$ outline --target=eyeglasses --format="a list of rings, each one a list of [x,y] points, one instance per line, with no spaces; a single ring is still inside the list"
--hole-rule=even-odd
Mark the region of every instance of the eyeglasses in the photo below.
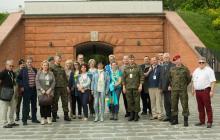
[[[199,62],[199,64],[205,64],[205,62]]]

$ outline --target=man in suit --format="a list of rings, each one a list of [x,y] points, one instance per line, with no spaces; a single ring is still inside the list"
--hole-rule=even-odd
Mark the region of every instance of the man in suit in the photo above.
[[[142,112],[141,114],[143,115],[147,115],[147,110],[149,110],[149,114],[151,114],[151,106],[149,93],[148,88],[148,75],[146,74],[149,70],[149,69],[151,66],[150,62],[150,58],[149,56],[145,56],[144,59],[144,64],[141,65],[141,68],[144,73],[144,81],[142,90],[141,94],[142,104],[143,105]]]
[[[165,106],[166,117],[162,120],[165,121],[170,121],[171,119],[171,90],[169,88],[169,72],[171,67],[175,65],[170,61],[170,57],[169,53],[164,53],[163,58],[163,62],[164,62],[161,68],[160,83],[160,88],[164,97],[164,108]]]

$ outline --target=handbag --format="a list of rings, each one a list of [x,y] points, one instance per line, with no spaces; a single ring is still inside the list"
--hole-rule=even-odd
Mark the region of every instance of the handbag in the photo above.
[[[0,99],[4,101],[9,101],[10,102],[11,101],[14,94],[14,89],[12,88],[2,87],[0,95]]]
[[[53,96],[45,94],[40,95],[38,97],[39,105],[41,106],[45,106],[52,105],[53,97]]]

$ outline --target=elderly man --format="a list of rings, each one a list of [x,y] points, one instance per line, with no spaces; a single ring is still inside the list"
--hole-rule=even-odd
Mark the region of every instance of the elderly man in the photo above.
[[[79,64],[81,65],[85,63],[84,60],[84,55],[82,54],[78,54],[77,58],[77,62],[81,63]]]
[[[173,59],[175,66],[174,66],[170,69],[169,76],[170,87],[169,87],[171,90],[171,108],[172,120],[171,125],[175,125],[178,124],[178,103],[180,99],[181,103],[183,109],[182,114],[184,117],[184,126],[187,127],[188,125],[189,108],[188,107],[188,98],[187,87],[191,80],[190,72],[188,68],[182,64],[180,55],[176,55]]]
[[[4,124],[3,128],[13,128],[11,127],[16,126],[19,125],[14,122],[14,113],[16,105],[15,93],[14,89],[15,83],[15,76],[16,76],[14,72],[13,73],[13,69],[14,63],[13,65],[13,60],[7,60],[6,62],[6,66],[4,70],[0,72],[0,85],[2,86],[1,93],[2,91],[0,98],[2,101],[1,107],[3,110],[3,119],[5,126]],[[11,98],[5,98],[4,94],[10,94],[8,93],[12,93],[10,97]],[[7,121],[8,117],[8,110],[10,107],[9,118],[9,122]]]
[[[169,85],[169,72],[172,66],[174,66],[174,64],[170,61],[170,57],[169,53],[164,53],[163,58],[163,65],[161,66],[160,79],[160,88],[162,92],[162,93],[164,96],[164,104],[166,115],[166,116],[163,121],[170,121],[171,119],[171,92],[169,88],[168,89]]]
[[[214,95],[214,89],[216,80],[214,72],[207,64],[205,58],[200,58],[198,62],[199,63],[199,67],[193,72],[193,76],[192,79],[193,83],[192,94],[194,95],[196,94],[197,103],[198,107],[199,117],[200,122],[194,125],[199,126],[206,124],[205,123],[205,112],[207,113],[207,117],[208,119],[207,124],[207,128],[211,128],[212,127],[213,119],[213,115],[211,103],[211,97],[215,96]]]

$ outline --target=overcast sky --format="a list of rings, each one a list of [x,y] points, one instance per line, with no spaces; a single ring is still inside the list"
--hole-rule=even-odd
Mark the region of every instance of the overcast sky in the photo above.
[[[24,9],[24,1],[44,1],[42,0],[0,0],[0,12],[10,12],[17,11],[19,10],[18,6],[19,8],[19,4],[20,6],[21,4]],[[70,1],[87,1],[85,0],[67,0]],[[48,1],[57,1],[55,0],[45,0]],[[60,1],[67,1],[65,0],[57,0]]]

